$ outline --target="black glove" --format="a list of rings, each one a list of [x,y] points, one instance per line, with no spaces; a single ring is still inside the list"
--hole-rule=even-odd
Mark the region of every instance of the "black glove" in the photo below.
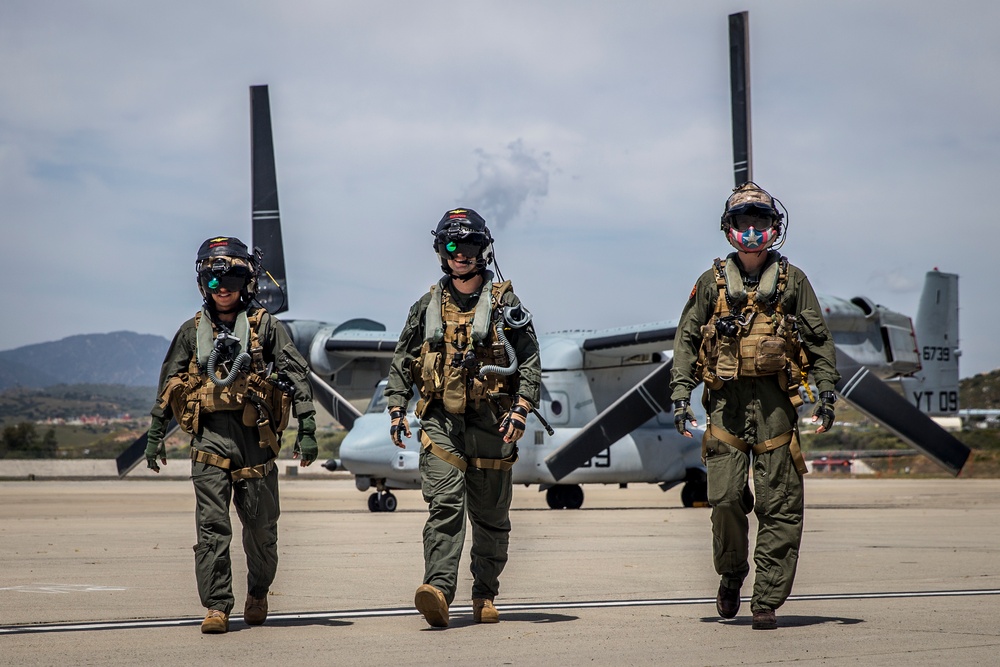
[[[167,464],[165,446],[163,440],[168,422],[167,418],[153,416],[147,434],[147,443],[145,451],[145,456],[148,468],[158,473],[161,470],[157,462],[158,457],[161,460],[163,465]]]
[[[315,437],[316,425],[315,416],[315,412],[309,412],[298,416],[298,425],[296,441],[293,450],[293,458],[301,458],[300,466],[303,467],[309,466],[318,457],[318,444]]]
[[[825,391],[819,393],[819,401],[812,417],[813,422],[821,421],[817,432],[822,432],[829,431],[833,426],[835,415],[834,405],[836,401],[836,396],[834,392],[830,391]]]
[[[518,396],[517,403],[512,407],[501,421],[498,430],[504,434],[504,442],[516,443],[523,436],[526,426],[526,419],[531,409],[531,405],[524,397]]]
[[[693,426],[697,426],[695,416],[690,406],[689,399],[679,399],[674,402],[674,422],[676,430],[682,435],[688,437],[692,437],[692,435],[686,426],[686,422],[690,421]]]
[[[402,407],[396,406],[389,409],[391,422],[390,429],[390,436],[394,444],[398,447],[405,448],[405,444],[402,439],[403,437],[410,438],[411,434],[406,416],[406,410]]]

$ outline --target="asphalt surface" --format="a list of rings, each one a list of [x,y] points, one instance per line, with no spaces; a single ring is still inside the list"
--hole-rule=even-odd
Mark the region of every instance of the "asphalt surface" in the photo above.
[[[994,665],[1000,654],[1000,480],[899,480],[806,478],[806,526],[794,595],[778,612],[778,630],[752,631],[747,597],[737,618],[722,622],[715,613],[709,509],[683,509],[677,488],[664,493],[654,486],[587,486],[583,510],[550,511],[537,487],[515,489],[510,561],[501,581],[499,625],[475,625],[469,607],[471,581],[466,550],[450,628],[430,629],[410,605],[422,575],[421,529],[426,513],[418,491],[398,491],[399,509],[393,513],[368,513],[365,498],[348,479],[282,478],[279,573],[269,597],[271,614],[265,626],[250,628],[240,620],[246,572],[238,537],[233,544],[236,608],[228,635],[201,635],[202,615],[193,576],[194,494],[187,480],[0,481],[0,663],[15,665],[396,665],[754,665]]]

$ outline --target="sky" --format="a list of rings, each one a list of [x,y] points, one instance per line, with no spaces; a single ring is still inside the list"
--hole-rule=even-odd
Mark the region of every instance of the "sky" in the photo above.
[[[959,274],[961,377],[1000,368],[992,227],[1000,165],[999,4],[990,0],[809,2],[801,0],[671,3],[658,0],[260,1],[5,0],[0,6],[0,196],[4,211],[0,263],[0,351],[77,334],[126,330],[169,337],[201,304],[193,272],[197,247],[210,236],[231,235],[250,242],[249,85],[269,85],[291,317],[336,322],[365,316],[398,331],[411,304],[441,275],[429,233],[447,208],[470,205],[485,216],[493,232],[499,267],[533,315],[538,332],[603,328],[677,318],[697,276],[729,251],[718,220],[733,185],[729,93],[727,14],[749,9],[754,180],[781,200],[789,211],[788,239],[781,251],[807,273],[820,296],[863,297],[915,318],[924,274],[934,268]]]

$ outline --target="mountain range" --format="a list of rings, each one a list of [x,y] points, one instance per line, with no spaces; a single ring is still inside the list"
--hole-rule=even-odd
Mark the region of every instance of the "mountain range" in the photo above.
[[[60,384],[113,384],[140,387],[155,387],[158,383],[160,367],[169,345],[169,340],[161,336],[122,331],[112,333],[75,335],[53,342],[34,344],[0,352],[0,391],[13,387],[42,388]]]

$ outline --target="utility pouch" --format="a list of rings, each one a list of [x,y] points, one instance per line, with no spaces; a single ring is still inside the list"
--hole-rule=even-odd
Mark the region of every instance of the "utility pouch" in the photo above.
[[[442,359],[442,354],[439,352],[428,352],[423,355],[423,362],[420,371],[420,375],[423,386],[421,390],[421,394],[434,394],[445,390],[445,379],[442,375],[441,370],[443,366]]]
[[[465,412],[466,406],[466,369],[462,367],[449,366],[444,367],[445,378],[443,384],[443,394],[442,398],[445,410],[450,413],[455,414],[460,414]]]
[[[242,423],[244,426],[251,427],[257,425],[258,416],[258,412],[256,408],[249,400],[245,405],[242,415]]]
[[[766,336],[758,339],[754,356],[754,366],[758,375],[766,375],[784,371],[788,362],[785,350],[786,343],[783,338],[776,336]]]
[[[715,373],[719,380],[724,381],[735,379],[739,373],[739,340],[734,337],[726,337],[719,340],[719,353]]]
[[[172,377],[168,380],[158,402],[162,410],[168,404],[179,426],[187,433],[193,435],[197,435],[199,423],[200,403],[198,390],[189,386],[190,375],[180,374]]]
[[[717,376],[715,370],[719,355],[717,331],[713,323],[710,323],[701,327],[702,341],[699,350],[695,372],[695,376],[703,381],[706,387],[710,389],[720,389],[724,383]]]

